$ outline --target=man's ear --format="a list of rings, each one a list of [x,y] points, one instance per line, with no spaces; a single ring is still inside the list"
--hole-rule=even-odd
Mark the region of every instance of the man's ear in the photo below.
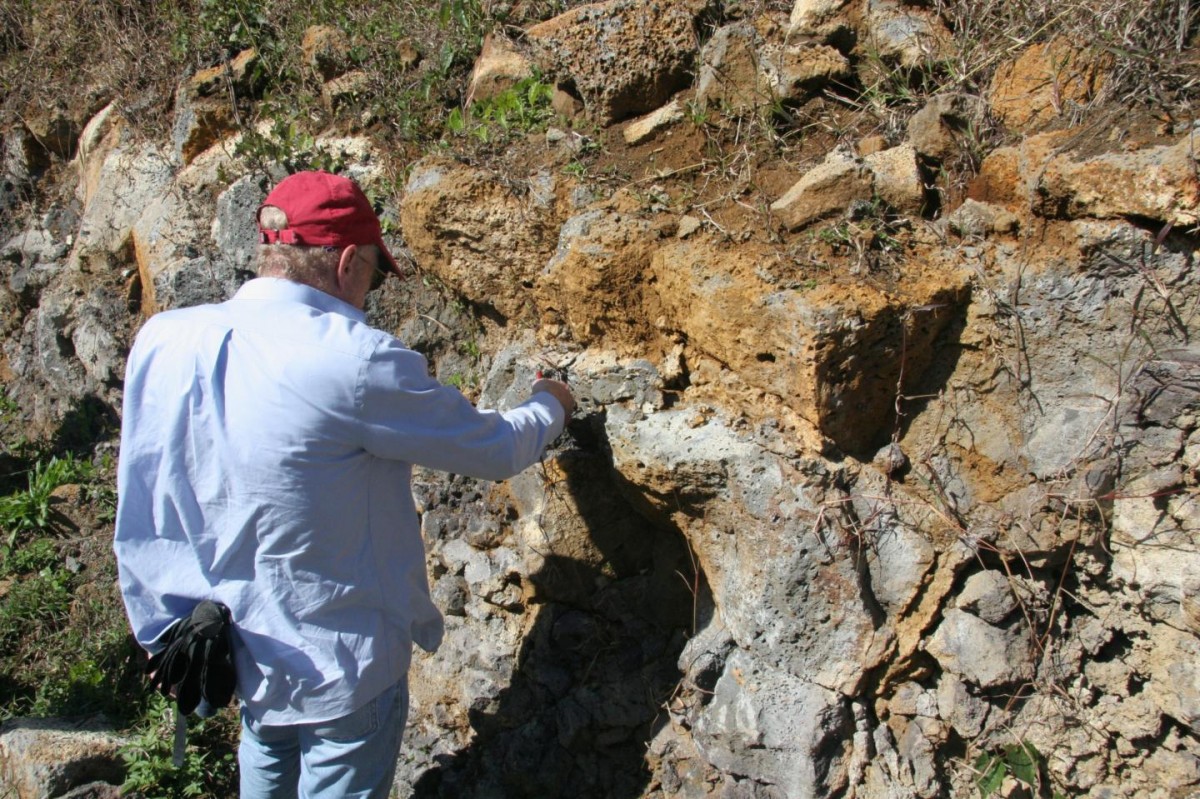
[[[353,265],[357,252],[357,245],[349,245],[341,251],[336,273],[336,281],[338,288],[344,290],[350,283],[353,277],[352,273]]]

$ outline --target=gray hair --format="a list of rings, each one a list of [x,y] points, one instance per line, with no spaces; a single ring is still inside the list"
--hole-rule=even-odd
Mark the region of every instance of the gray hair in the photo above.
[[[281,244],[258,244],[258,275],[266,277],[279,277],[306,284],[321,289],[329,284],[340,258],[340,252],[327,250],[321,247]],[[259,226],[268,230],[282,230],[288,227],[287,215],[283,210],[273,206],[265,206],[259,211]]]

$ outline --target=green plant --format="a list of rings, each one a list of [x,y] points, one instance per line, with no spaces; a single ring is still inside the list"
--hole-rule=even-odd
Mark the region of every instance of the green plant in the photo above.
[[[236,795],[237,765],[232,742],[237,738],[234,723],[228,711],[208,719],[197,721],[189,719],[188,743],[182,766],[176,767],[172,761],[174,717],[172,707],[164,697],[154,693],[145,718],[127,745],[121,749],[121,756],[127,767],[126,781],[122,786],[122,794],[153,799],[175,799],[179,797]]]
[[[475,338],[471,338],[457,344],[460,353],[470,358],[474,361],[478,361],[481,356],[481,351],[478,343]]]
[[[477,101],[466,109],[454,108],[449,115],[446,125],[448,131],[453,134],[473,136],[483,142],[494,140],[498,135],[514,133],[525,133],[544,127],[552,117],[551,100],[554,87],[535,76],[525,79],[492,97]]]
[[[28,476],[28,489],[0,498],[0,529],[7,534],[7,546],[11,550],[21,535],[50,529],[52,525],[51,497],[53,492],[61,486],[89,479],[93,476],[93,467],[89,463],[77,460],[73,455],[69,454],[61,458],[55,456],[48,461],[38,461]]]
[[[58,562],[59,558],[58,548],[53,540],[46,538],[38,538],[16,548],[5,548],[0,573],[15,575],[21,575],[39,571]]]
[[[321,145],[293,119],[278,118],[274,121],[265,133],[257,130],[247,130],[234,148],[235,155],[248,161],[254,169],[264,171],[271,165],[280,164],[290,173],[308,170],[323,170],[337,174],[345,170],[347,164],[344,158]]]
[[[13,582],[0,605],[0,641],[12,642],[45,626],[58,626],[65,619],[71,603],[70,573],[53,564],[42,568],[35,574]]]
[[[562,172],[569,175],[582,179],[588,174],[588,168],[584,163],[578,160],[574,160],[562,167]]]
[[[198,7],[189,8],[181,4],[166,3],[167,15],[174,23],[169,41],[172,54],[181,59],[198,56],[205,60],[211,60],[214,52],[220,55],[228,55],[250,47],[257,47],[261,50],[271,32],[270,15],[263,0],[200,0]]]
[[[1025,741],[1019,741],[1004,747],[1000,752],[985,752],[979,755],[974,764],[976,775],[975,780],[981,799],[986,799],[996,793],[1001,787],[1006,776],[1011,776],[1033,790],[1036,795],[1050,795],[1050,783],[1046,759],[1032,744]],[[1054,796],[1060,795],[1055,791]]]

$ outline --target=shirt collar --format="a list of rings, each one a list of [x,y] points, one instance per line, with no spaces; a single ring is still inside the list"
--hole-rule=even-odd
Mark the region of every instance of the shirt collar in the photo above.
[[[352,305],[311,286],[284,278],[266,277],[259,277],[246,282],[234,296],[234,300],[270,300],[296,302],[310,306],[323,312],[338,314],[360,322],[366,322],[365,313]]]

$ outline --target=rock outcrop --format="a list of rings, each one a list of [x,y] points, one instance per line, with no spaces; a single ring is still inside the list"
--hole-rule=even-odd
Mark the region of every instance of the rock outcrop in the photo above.
[[[1200,790],[1200,558],[1196,543],[1200,473],[1200,275],[1194,267],[1200,201],[1194,129],[1109,139],[1071,128],[1059,105],[1086,103],[1103,84],[1103,66],[1056,42],[1015,51],[986,97],[936,95],[903,126],[821,150],[710,155],[710,137],[736,138],[839,80],[869,86],[872,68],[905,69],[946,56],[954,38],[931,7],[881,0],[799,0],[790,14],[713,22],[707,2],[612,0],[574,8],[489,51],[475,70],[474,100],[538,70],[581,105],[604,176],[578,168],[580,130],[515,139],[503,169],[442,154],[415,161],[400,191],[395,252],[411,257],[417,274],[390,283],[369,302],[370,318],[428,356],[437,374],[492,408],[515,402],[539,368],[565,368],[581,408],[541,465],[501,485],[418,471],[417,481],[433,596],[448,618],[443,651],[414,660],[411,716],[397,781],[415,796],[941,797],[977,793],[979,756],[1037,750],[1031,767],[1047,790],[1112,797],[1185,797]],[[111,107],[78,131],[77,146],[38,144],[21,127],[5,132],[6,199],[38,190],[48,166],[72,157],[76,203],[31,220],[2,246],[5,394],[46,430],[87,399],[118,408],[126,347],[147,314],[230,295],[253,268],[253,212],[271,180],[232,157],[230,80],[240,103],[255,93],[241,59],[180,86],[173,142],[138,141]],[[307,64],[325,82],[351,75],[337,36],[312,34]],[[364,144],[327,138],[363,182],[378,189],[385,156]],[[990,116],[1021,137],[983,151],[974,126]],[[979,171],[954,187],[939,181],[968,147]]]

